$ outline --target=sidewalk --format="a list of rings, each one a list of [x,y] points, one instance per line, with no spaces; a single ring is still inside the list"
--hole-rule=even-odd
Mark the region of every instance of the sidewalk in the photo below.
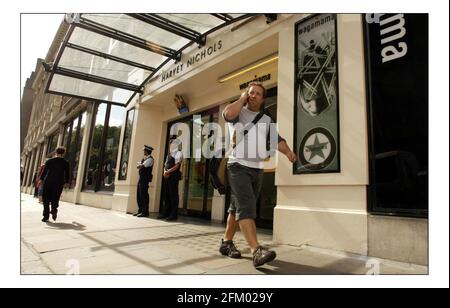
[[[349,254],[306,246],[275,245],[271,242],[272,236],[265,230],[258,230],[258,237],[262,245],[269,246],[277,252],[277,259],[257,269],[252,266],[250,251],[241,233],[237,233],[235,243],[244,255],[242,259],[231,259],[220,255],[218,249],[224,230],[224,225],[194,219],[182,218],[175,222],[162,221],[152,218],[136,218],[131,215],[64,202],[61,202],[57,221],[41,222],[42,206],[31,195],[21,194],[21,274],[189,274],[283,274],[306,275],[335,274],[357,274],[364,275],[376,269],[369,264],[379,264],[379,274],[427,274],[428,267]]]

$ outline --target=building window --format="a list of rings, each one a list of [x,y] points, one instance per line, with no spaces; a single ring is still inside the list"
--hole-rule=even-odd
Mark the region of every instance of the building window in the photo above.
[[[82,112],[66,124],[64,131],[63,140],[63,144],[66,148],[66,158],[68,161],[71,169],[70,180],[70,184],[69,188],[71,189],[75,188],[78,170],[78,164],[80,153],[86,118],[86,112]]]
[[[70,135],[72,128],[72,121],[69,122],[65,124],[64,129],[62,143],[66,148],[67,149],[69,141],[70,141]]]
[[[37,168],[38,172],[40,171],[40,167],[46,162],[44,161],[42,161],[42,157],[44,153],[44,143],[42,143],[36,147],[40,150],[39,151],[37,163]]]
[[[114,183],[118,150],[123,114],[125,110],[123,107],[115,106],[102,103],[96,106],[95,115],[95,121],[91,135],[91,143],[89,151],[89,158],[87,164],[84,185],[84,189],[97,191],[101,190],[106,191],[114,191]]]
[[[50,135],[48,139],[46,156],[49,157],[53,156],[55,150],[56,150],[58,138],[58,132],[56,132],[51,135]]]
[[[120,180],[126,180],[127,176],[128,164],[131,140],[133,123],[134,117],[134,109],[130,109],[127,113],[125,128],[124,137],[121,155],[120,170],[118,178]]]

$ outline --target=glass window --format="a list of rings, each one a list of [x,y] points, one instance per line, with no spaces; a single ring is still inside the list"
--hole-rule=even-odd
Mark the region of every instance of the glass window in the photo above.
[[[71,124],[72,130],[69,139],[69,141],[66,153],[66,157],[69,161],[70,162],[72,161],[75,155],[76,147],[78,125],[79,117],[75,117],[71,122],[73,123]]]
[[[128,166],[129,154],[131,141],[132,131],[134,116],[134,109],[132,109],[127,112],[123,144],[122,148],[121,159],[119,174],[118,179],[121,180],[126,180],[127,176]]]
[[[37,164],[37,148],[34,148],[33,152],[32,150],[32,157],[31,155],[32,160],[30,162],[30,166],[29,173],[30,171],[29,177],[29,181],[28,185],[35,185],[35,181],[37,174],[36,166]]]
[[[102,175],[100,179],[100,185],[99,189],[102,190],[114,191],[114,182],[115,178],[118,149],[123,117],[124,108],[119,106],[110,106],[110,112],[109,117],[106,128],[107,130],[105,143],[104,150],[102,171]]]
[[[68,150],[69,142],[70,141],[69,138],[70,138],[71,126],[72,122],[68,122],[65,126],[64,128],[63,139],[62,143]]]
[[[76,183],[78,167],[78,163],[81,147],[84,129],[86,118],[86,111],[79,114],[69,122],[67,123],[65,127],[63,143],[66,148],[66,153],[65,157],[69,163],[71,170],[70,179],[70,183],[69,188],[72,189],[75,187]]]
[[[39,174],[41,163],[42,154],[43,150],[43,143],[42,145],[38,145],[35,149],[35,156],[36,154],[35,160],[33,164],[33,183],[36,184],[37,184]]]
[[[101,102],[96,109],[95,123],[91,135],[91,145],[89,151],[89,157],[84,184],[84,189],[97,191],[99,190],[114,191],[114,184],[119,141],[124,111],[123,107],[109,105]]]
[[[83,112],[80,116],[80,118],[78,128],[78,132],[76,144],[76,148],[74,152],[74,156],[73,160],[70,164],[71,168],[72,168],[71,177],[70,188],[74,187],[76,183],[78,171],[78,166],[81,148],[86,120],[86,112]]]
[[[95,121],[92,133],[91,134],[91,143],[89,151],[89,158],[86,173],[84,189],[96,189],[94,184],[99,177],[100,167],[100,154],[101,142],[103,133],[106,114],[107,104],[100,104],[96,110]]]
[[[58,134],[56,131],[55,133],[49,136],[48,140],[47,153],[46,152],[47,157],[51,157],[54,153],[55,149],[56,150],[58,138]]]

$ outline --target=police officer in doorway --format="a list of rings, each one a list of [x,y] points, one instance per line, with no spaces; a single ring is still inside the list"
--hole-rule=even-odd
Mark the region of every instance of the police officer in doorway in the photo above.
[[[144,156],[140,163],[138,161],[137,167],[139,170],[139,179],[137,187],[137,200],[139,211],[133,215],[135,216],[140,217],[149,217],[149,197],[148,190],[149,184],[152,180],[152,172],[154,160],[151,154],[154,149],[152,146],[145,145],[143,149],[144,153]]]
[[[164,166],[164,172],[163,176],[164,186],[164,202],[165,206],[158,217],[158,219],[165,219],[169,221],[176,220],[177,218],[177,214],[179,201],[178,184],[181,179],[181,174],[180,169],[183,158],[182,152],[179,149],[180,142],[176,136],[171,136],[169,140],[169,152],[166,158]]]

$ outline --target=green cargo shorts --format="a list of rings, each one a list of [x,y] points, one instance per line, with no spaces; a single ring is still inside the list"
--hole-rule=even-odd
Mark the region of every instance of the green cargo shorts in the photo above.
[[[228,212],[234,215],[236,220],[251,218],[256,219],[256,205],[261,189],[263,181],[263,169],[257,169],[244,166],[238,163],[232,163],[227,166],[228,172],[228,179],[231,190],[231,200]]]

